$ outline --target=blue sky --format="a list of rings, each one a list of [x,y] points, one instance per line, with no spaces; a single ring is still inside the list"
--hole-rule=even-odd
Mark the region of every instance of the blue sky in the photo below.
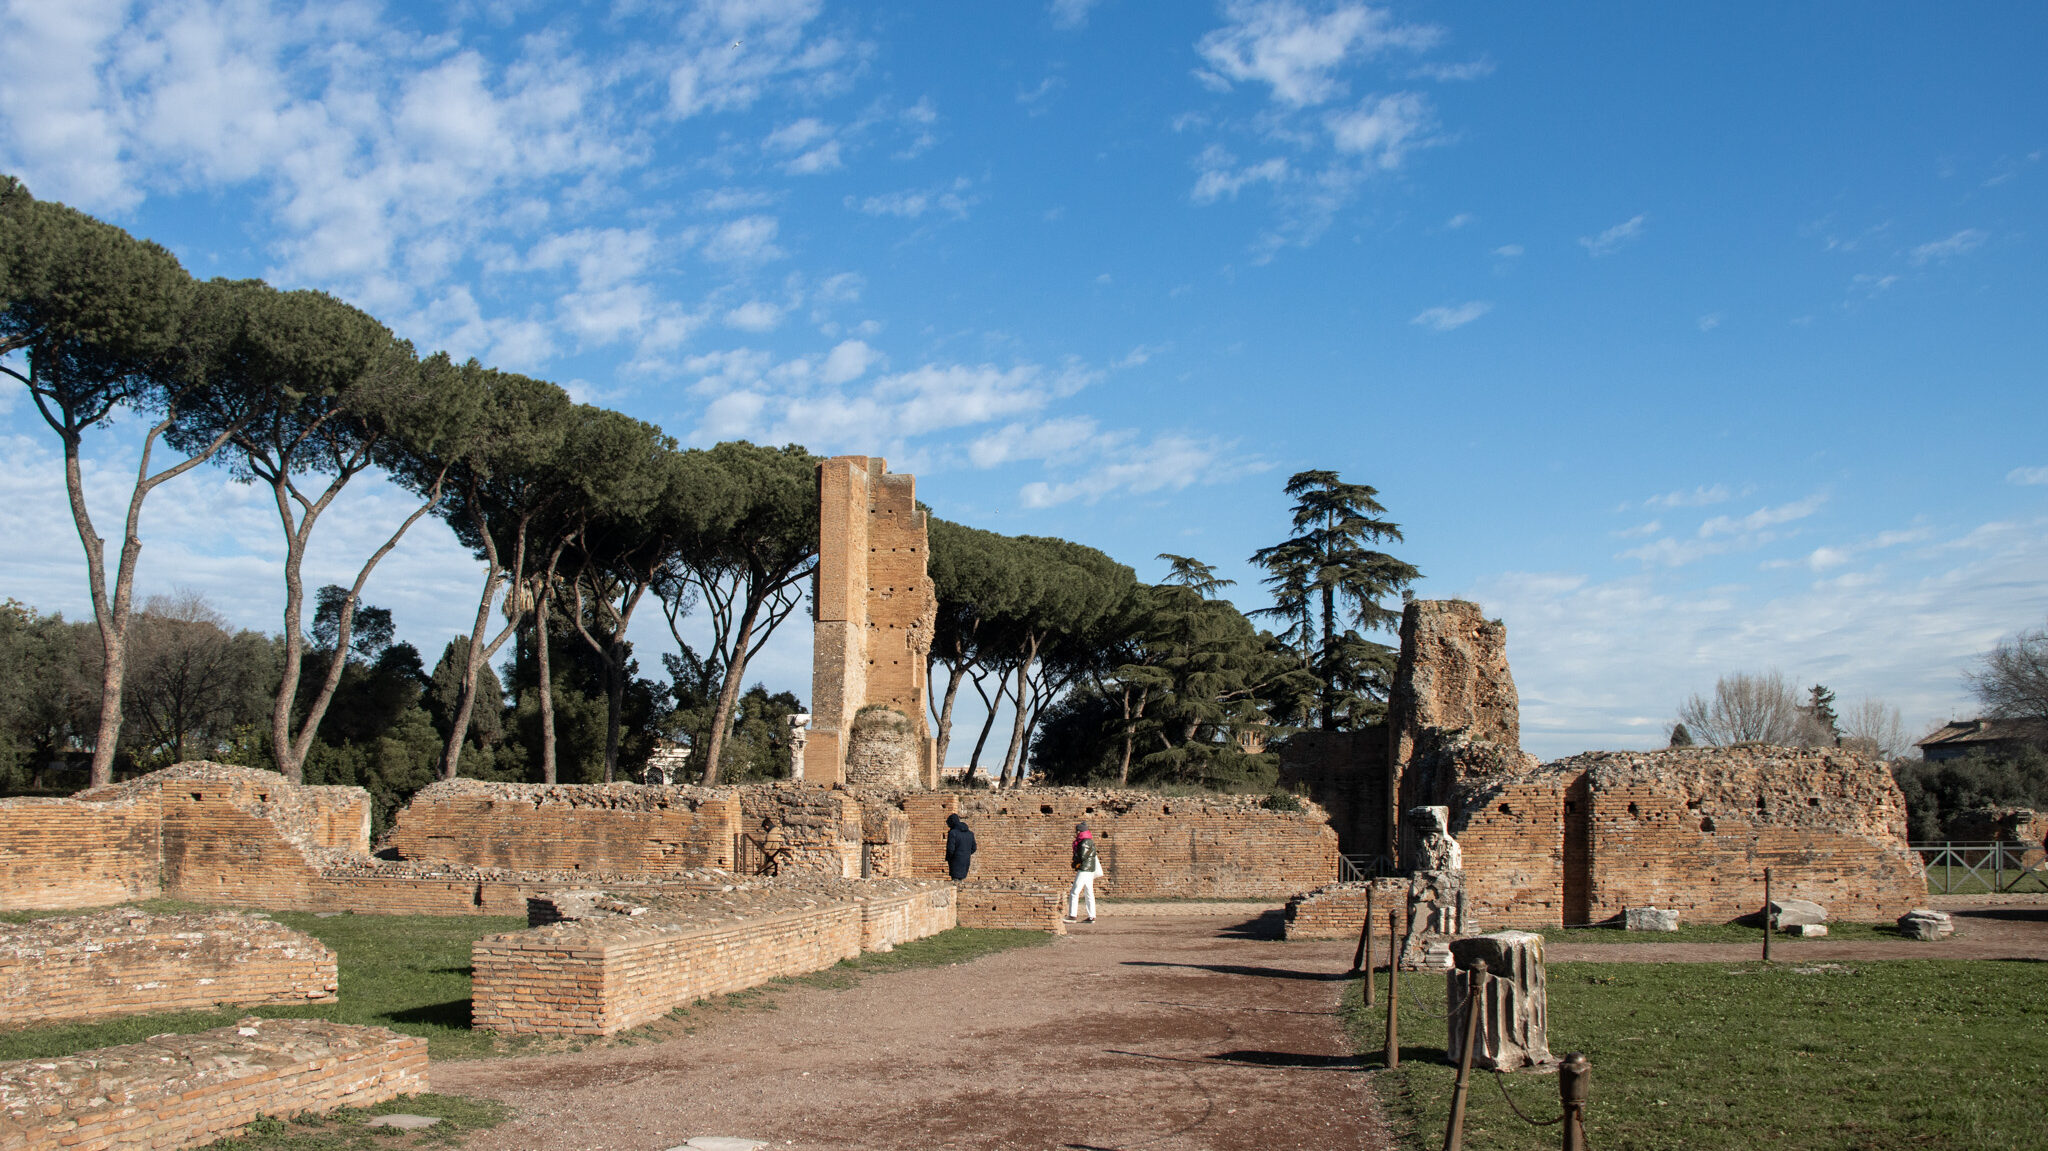
[[[1064,535],[1102,548],[1157,579],[1156,552],[1195,554],[1236,577],[1242,606],[1262,605],[1248,554],[1285,534],[1285,476],[1314,466],[1378,487],[1429,596],[1471,596],[1507,621],[1530,751],[1657,745],[1678,702],[1726,671],[1767,669],[1900,705],[1911,728],[1970,713],[1960,673],[1999,637],[2048,621],[2048,284],[2048,83],[2039,64],[2048,11],[2036,5],[1589,5],[1292,3],[825,4],[822,0],[418,5],[8,0],[0,5],[0,171],[169,246],[194,271],[327,289],[368,309],[420,345],[547,377],[701,445],[734,436],[887,456],[941,515],[1000,531]],[[257,493],[212,470],[163,489],[145,512],[142,592],[197,587],[243,625],[276,630],[278,530]],[[0,392],[0,591],[80,615],[87,601],[50,435],[16,388]],[[423,650],[465,626],[479,577],[444,529],[430,526],[385,563],[369,590]],[[401,506],[390,490],[364,484],[314,545],[313,579],[341,579]],[[115,516],[135,443],[118,427],[93,456],[97,514]],[[790,635],[759,666],[769,684],[808,694],[808,636]]]

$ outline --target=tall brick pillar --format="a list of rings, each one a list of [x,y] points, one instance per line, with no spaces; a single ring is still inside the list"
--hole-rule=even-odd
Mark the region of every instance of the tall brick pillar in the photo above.
[[[815,602],[813,717],[805,760],[805,781],[827,786],[844,781],[848,738],[856,711],[874,703],[895,708],[911,720],[918,738],[921,784],[935,788],[938,776],[926,705],[927,662],[936,614],[936,592],[928,573],[928,516],[916,506],[914,476],[888,474],[885,460],[862,456],[831,457],[819,465],[820,546]]]

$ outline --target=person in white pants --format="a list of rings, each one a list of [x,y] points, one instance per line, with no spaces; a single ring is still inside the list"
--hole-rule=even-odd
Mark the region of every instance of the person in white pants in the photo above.
[[[1087,907],[1086,921],[1092,923],[1096,917],[1095,898],[1093,888],[1095,879],[1105,872],[1087,821],[1077,824],[1075,839],[1072,848],[1072,864],[1076,874],[1069,896],[1066,920],[1071,922],[1079,918],[1081,901],[1085,895]]]

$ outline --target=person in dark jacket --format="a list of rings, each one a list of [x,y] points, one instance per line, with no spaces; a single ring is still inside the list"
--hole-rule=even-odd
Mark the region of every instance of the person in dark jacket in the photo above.
[[[976,849],[974,833],[958,814],[954,813],[947,817],[948,830],[946,841],[945,854],[950,878],[955,881],[964,880],[969,874],[971,858]]]

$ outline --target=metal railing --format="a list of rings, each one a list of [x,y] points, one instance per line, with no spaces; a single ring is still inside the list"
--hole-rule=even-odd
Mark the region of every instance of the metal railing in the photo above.
[[[1339,882],[1360,882],[1392,874],[1391,860],[1385,855],[1372,856],[1364,855],[1339,855]]]
[[[2019,891],[2048,891],[2048,866],[2044,866],[2041,845],[2027,842],[1947,842],[1910,844],[1920,855],[1927,873],[1929,894],[2004,894]]]

